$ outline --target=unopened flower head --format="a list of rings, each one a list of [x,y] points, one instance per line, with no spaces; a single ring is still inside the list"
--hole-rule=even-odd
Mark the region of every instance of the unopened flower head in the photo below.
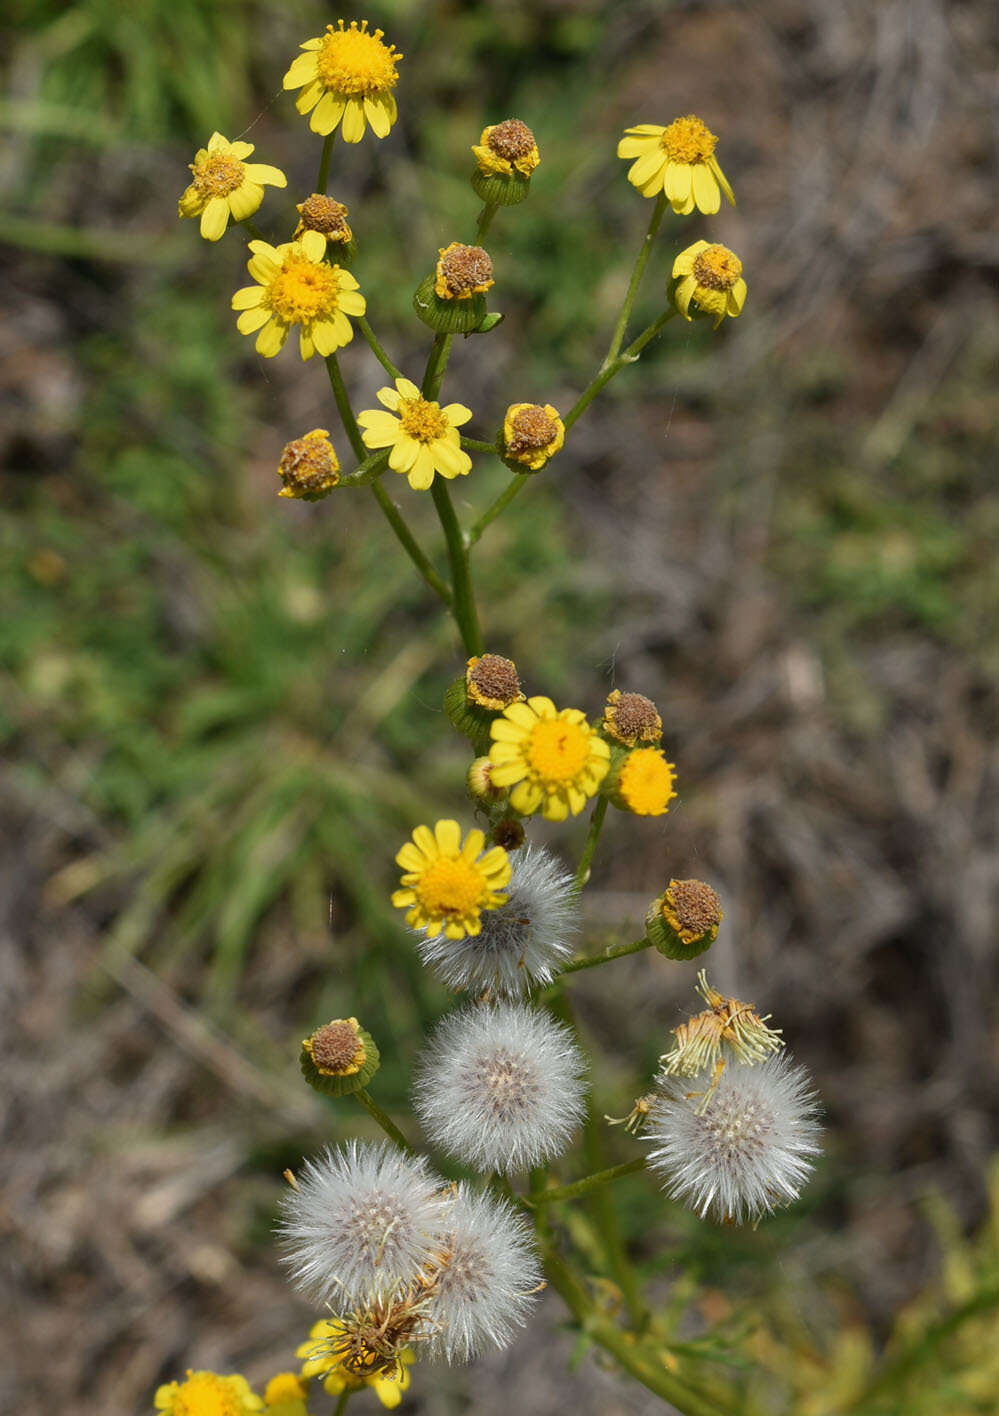
[[[604,789],[616,806],[637,815],[656,816],[667,813],[670,802],[676,797],[675,784],[675,765],[667,761],[664,751],[656,747],[638,747],[624,753],[620,760],[613,764]]]
[[[737,317],[741,312],[747,295],[747,285],[742,276],[742,264],[739,258],[726,247],[700,240],[682,252],[674,260],[672,296],[677,309],[688,320],[692,319],[691,305],[695,306],[694,314],[713,318],[715,329],[726,316]]]
[[[435,828],[420,825],[396,856],[396,862],[403,868],[402,887],[392,895],[393,906],[407,910],[406,922],[412,927],[457,940],[480,933],[482,912],[495,909],[506,903],[507,896],[502,891],[509,881],[512,867],[506,852],[495,846],[485,850],[485,833],[477,829],[470,831],[462,844],[459,824],[451,819],[436,822]]]
[[[519,464],[531,471],[539,471],[564,445],[565,427],[557,411],[553,406],[528,403],[517,403],[508,408],[504,419],[503,439],[506,458]]]
[[[430,1320],[429,1354],[453,1362],[469,1361],[491,1347],[502,1348],[508,1344],[516,1328],[523,1325],[543,1284],[541,1269],[531,1228],[508,1204],[461,1183],[448,1207],[444,1241],[427,1314]]]
[[[249,242],[251,257],[247,269],[257,284],[238,290],[232,298],[232,308],[241,312],[237,321],[239,332],[249,335],[257,331],[256,352],[271,358],[281,350],[292,327],[299,326],[300,357],[307,360],[317,352],[324,357],[351,341],[354,332],[347,316],[362,316],[367,305],[355,278],[345,268],[325,263],[326,239],[317,231],[305,231],[300,240],[275,247],[258,240]]]
[[[436,1251],[443,1200],[441,1184],[422,1158],[410,1157],[388,1146],[353,1142],[342,1148],[329,1149],[317,1159],[305,1163],[295,1186],[285,1193],[280,1227],[286,1264],[296,1285],[318,1301],[330,1303],[336,1313],[396,1291],[400,1284],[407,1284]]]
[[[646,1134],[656,1148],[648,1156],[650,1167],[663,1178],[665,1191],[703,1217],[710,1212],[721,1221],[750,1221],[796,1200],[820,1150],[817,1100],[807,1073],[784,1053],[754,1067],[736,1061],[727,1066],[704,1109],[698,1105],[702,1091],[712,1087],[708,1071],[689,1081],[662,1075]]]
[[[386,410],[365,410],[359,414],[357,422],[364,429],[363,441],[371,449],[390,448],[389,467],[407,477],[411,487],[420,490],[429,489],[437,473],[449,480],[469,472],[472,464],[469,455],[461,449],[458,428],[472,418],[472,410],[456,402],[443,406],[433,401],[424,399],[416,385],[404,378],[398,378],[393,388],[383,387],[376,395]]]
[[[657,949],[666,956],[677,959],[689,959],[709,948],[716,938],[723,915],[719,898],[715,890],[703,881],[692,879],[681,880],[671,879],[664,894],[653,902],[646,917],[646,934]]]
[[[553,1158],[565,1151],[583,1113],[585,1060],[567,1030],[544,1013],[521,1004],[501,1003],[466,1008],[442,1020],[422,1060],[415,1090],[416,1109],[427,1134],[444,1150],[479,1170],[518,1171]]]
[[[748,1066],[761,1062],[784,1046],[779,1030],[771,1030],[766,1024],[770,1014],[762,1018],[755,1012],[755,1005],[726,997],[710,986],[703,969],[698,975],[698,990],[709,1005],[708,1009],[692,1017],[673,1031],[676,1041],[672,1050],[660,1058],[665,1074],[691,1077],[710,1067],[717,1068],[727,1054]]]
[[[283,188],[287,185],[285,174],[274,166],[244,161],[254,150],[254,145],[243,142],[231,143],[218,132],[213,132],[206,148],[198,150],[191,168],[193,180],[179,199],[178,213],[181,218],[200,218],[200,234],[209,241],[218,241],[226,230],[230,217],[237,222],[247,220],[255,214],[263,201],[265,184]]]
[[[359,143],[369,125],[377,138],[386,137],[398,115],[392,91],[397,81],[396,65],[404,57],[384,42],[382,29],[368,32],[367,21],[351,21],[348,29],[340,18],[336,27],[328,25],[324,36],[307,40],[300,47],[304,52],[294,59],[283,80],[284,90],[302,89],[295,106],[301,114],[311,113],[310,128],[320,135],[329,135],[339,126],[344,142]]]
[[[440,249],[435,275],[434,292],[440,300],[467,300],[486,291],[494,284],[492,262],[486,251],[478,246],[452,242],[445,248]]]
[[[558,710],[549,698],[538,696],[509,706],[491,726],[492,746],[489,757],[493,765],[492,781],[498,786],[513,786],[509,804],[522,815],[530,815],[540,810],[545,819],[562,820],[579,813],[596,793],[609,767],[610,752],[607,744],[589,725],[582,711],[573,709]]]
[[[340,466],[327,429],[314,429],[285,445],[277,470],[283,484],[278,496],[312,501],[321,499],[336,487],[340,480]]]
[[[305,231],[314,230],[324,236],[328,247],[343,248],[352,242],[352,232],[347,220],[348,210],[345,205],[324,194],[314,192],[303,202],[296,205],[300,221],[294,233],[294,239],[299,239]]]
[[[655,744],[662,739],[662,721],[655,703],[644,695],[615,689],[608,695],[602,721],[603,732],[610,738],[627,747],[635,747],[638,743]]]
[[[515,172],[528,179],[539,163],[540,158],[534,134],[528,126],[519,119],[511,118],[486,127],[483,131],[479,143],[472,148],[481,172],[486,175],[494,174],[510,176]]]
[[[382,1405],[390,1410],[400,1404],[401,1394],[410,1387],[409,1365],[416,1360],[412,1348],[406,1347],[399,1352],[395,1371],[369,1371],[363,1376],[351,1372],[340,1360],[339,1353],[348,1326],[342,1319],[326,1319],[318,1322],[310,1329],[309,1340],[296,1349],[296,1355],[303,1360],[301,1375],[306,1381],[319,1376],[325,1390],[329,1395],[340,1396],[345,1390],[356,1391],[366,1386],[374,1390]]]
[[[248,1416],[263,1409],[263,1402],[252,1390],[244,1377],[238,1374],[222,1375],[207,1371],[188,1371],[184,1382],[176,1381],[160,1386],[155,1393],[154,1404],[156,1411],[169,1416]]]
[[[721,191],[734,204],[734,195],[714,155],[717,139],[697,116],[690,115],[676,119],[665,127],[652,124],[641,124],[628,129],[618,146],[618,157],[633,160],[627,178],[646,197],[653,198],[664,192],[675,213],[687,215],[696,208],[706,215],[719,211]]]
[[[506,890],[506,903],[482,914],[479,934],[454,941],[443,934],[421,935],[418,947],[423,960],[449,988],[517,995],[534,983],[548,983],[570,955],[579,927],[578,897],[571,876],[547,850],[529,844],[512,857],[512,874]]]

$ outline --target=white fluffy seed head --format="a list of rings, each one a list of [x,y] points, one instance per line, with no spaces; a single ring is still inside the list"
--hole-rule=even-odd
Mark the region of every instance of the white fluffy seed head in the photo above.
[[[560,965],[569,959],[579,928],[579,907],[572,877],[547,850],[529,845],[511,854],[513,873],[506,890],[507,904],[481,913],[481,933],[458,940],[420,932],[418,947],[422,959],[448,987],[455,989],[490,990],[499,995],[517,996],[534,983],[549,983]]]
[[[531,1226],[505,1202],[475,1191],[460,1183],[447,1212],[443,1253],[446,1258],[438,1273],[427,1312],[429,1335],[426,1349],[431,1357],[452,1362],[467,1362],[491,1347],[506,1347],[516,1329],[525,1323],[542,1284],[542,1272]]]
[[[568,1031],[543,1012],[521,1004],[501,1003],[466,1007],[442,1020],[420,1063],[415,1089],[415,1108],[428,1135],[445,1151],[481,1171],[515,1172],[562,1154],[583,1114],[585,1060]]]
[[[390,1146],[352,1142],[305,1163],[297,1178],[297,1186],[284,1194],[280,1227],[285,1261],[294,1283],[315,1300],[341,1313],[389,1295],[408,1284],[439,1250],[441,1226],[448,1193],[423,1159],[406,1156]]]
[[[698,1114],[713,1077],[709,1070],[689,1079],[660,1074],[645,1138],[658,1146],[649,1155],[649,1166],[664,1179],[666,1192],[704,1217],[710,1210],[719,1220],[749,1221],[795,1200],[812,1169],[814,1157],[820,1152],[817,1098],[806,1070],[783,1053],[755,1066],[729,1061],[707,1106]]]

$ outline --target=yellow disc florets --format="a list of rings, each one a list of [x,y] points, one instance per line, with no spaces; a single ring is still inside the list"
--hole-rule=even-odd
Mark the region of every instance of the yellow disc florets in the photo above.
[[[562,718],[539,721],[531,734],[525,755],[532,770],[539,778],[552,783],[563,783],[575,779],[587,763],[590,751],[590,733],[586,724],[572,722]]]
[[[742,269],[742,262],[732,251],[720,244],[713,244],[708,246],[694,258],[692,271],[698,284],[705,288],[721,292],[727,292],[733,288],[741,275]]]
[[[407,910],[406,921],[412,927],[455,939],[478,935],[481,930],[480,913],[506,903],[507,895],[500,893],[511,878],[512,867],[505,851],[497,847],[485,848],[485,835],[479,830],[470,831],[463,845],[458,824],[453,821],[438,821],[432,831],[426,826],[417,827],[412,838],[397,854],[397,863],[403,868],[402,887],[391,896],[393,905]]]
[[[246,1416],[261,1409],[262,1403],[259,1397],[255,1396],[242,1376],[234,1375],[225,1376],[206,1371],[188,1371],[187,1378],[183,1383],[173,1382],[157,1390],[154,1404],[159,1412],[166,1412],[170,1416]]]
[[[403,431],[417,442],[428,444],[443,436],[447,431],[449,425],[438,403],[419,398],[399,400],[398,413]]]
[[[317,55],[318,74],[325,88],[350,97],[362,97],[392,89],[397,81],[396,63],[403,57],[393,47],[384,43],[381,28],[369,34],[366,21],[352,21],[346,30],[342,18],[337,27],[329,26]]]
[[[455,914],[462,915],[469,913],[478,907],[483,894],[483,877],[476,867],[460,859],[454,860],[440,858],[429,867],[414,887],[417,898],[426,913],[434,916]]]
[[[332,314],[338,307],[339,282],[337,271],[328,265],[312,261],[293,248],[285,257],[280,270],[270,283],[267,294],[267,304],[286,324],[306,323],[322,315]]]
[[[660,144],[671,161],[688,165],[705,161],[713,155],[718,139],[697,116],[688,115],[676,119],[665,128],[660,139]]]
[[[675,796],[675,768],[657,747],[637,748],[629,754],[622,765],[616,787],[616,801],[630,811],[639,815],[662,815],[668,810],[668,804]]]
[[[193,184],[199,195],[207,198],[228,195],[240,187],[246,179],[245,164],[236,158],[226,153],[209,153],[202,161],[189,165],[193,175]]]

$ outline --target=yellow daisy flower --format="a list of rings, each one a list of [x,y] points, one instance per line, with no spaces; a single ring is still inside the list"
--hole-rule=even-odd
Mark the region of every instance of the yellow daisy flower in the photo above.
[[[482,173],[511,176],[514,170],[528,178],[539,164],[540,158],[534,135],[530,128],[519,119],[512,118],[484,128],[478,145],[473,145],[472,150]]]
[[[301,114],[311,113],[310,128],[320,135],[330,135],[339,125],[344,140],[349,143],[360,142],[368,124],[378,139],[387,136],[398,114],[392,91],[397,81],[396,64],[404,57],[383,41],[381,28],[369,34],[366,21],[350,21],[349,29],[340,18],[336,26],[328,25],[324,36],[308,40],[300,46],[304,52],[293,61],[283,80],[284,90],[302,89],[295,105]]]
[[[325,357],[352,340],[354,334],[347,315],[362,316],[367,303],[358,290],[358,282],[345,268],[325,263],[326,238],[317,231],[305,231],[299,241],[274,247],[263,241],[250,241],[251,256],[247,269],[257,284],[238,290],[232,298],[232,309],[242,312],[237,321],[239,332],[249,335],[259,330],[255,348],[263,357],[272,357],[280,351],[293,325],[300,326],[299,340],[301,357],[306,361],[316,352]]]
[[[485,837],[481,829],[470,830],[463,846],[458,822],[442,819],[432,830],[426,826],[416,827],[411,842],[406,843],[397,854],[396,861],[403,869],[402,888],[392,894],[392,905],[407,910],[406,922],[415,929],[426,929],[429,935],[442,934],[455,940],[480,934],[480,912],[506,904],[507,896],[500,892],[511,878],[512,868],[505,850],[496,846],[484,851]]]
[[[155,1394],[154,1405],[157,1411],[172,1416],[248,1416],[263,1409],[263,1402],[252,1391],[244,1377],[236,1374],[223,1376],[207,1371],[188,1371],[186,1380],[180,1384],[176,1381],[160,1386]]]
[[[415,384],[404,378],[398,378],[394,388],[385,387],[378,391],[377,398],[390,411],[366,410],[360,413],[357,420],[362,429],[365,446],[374,449],[390,447],[389,465],[394,471],[407,476],[411,487],[420,490],[430,488],[436,472],[448,480],[467,474],[472,466],[470,457],[461,449],[458,428],[473,416],[471,410],[457,402],[443,406],[423,398]]]
[[[582,711],[571,709],[557,710],[550,699],[540,696],[509,705],[490,727],[493,743],[490,754],[492,784],[498,787],[513,787],[509,803],[516,812],[528,816],[539,809],[548,820],[563,820],[570,814],[577,815],[598,789],[609,768],[610,749],[589,725]]]
[[[506,412],[503,428],[503,440],[506,457],[521,464],[532,471],[539,471],[552,456],[563,447],[565,436],[565,427],[554,406],[525,403],[510,405]]]
[[[654,747],[642,747],[628,753],[615,776],[611,792],[612,799],[617,806],[638,815],[656,816],[666,813],[669,803],[677,794],[674,788],[675,778],[675,765],[667,761],[661,749]]]
[[[297,1349],[296,1355],[304,1359],[301,1376],[306,1379],[315,1376],[322,1377],[325,1390],[332,1395],[339,1395],[345,1390],[360,1391],[365,1385],[373,1389],[384,1407],[391,1409],[399,1406],[402,1392],[409,1388],[411,1380],[408,1368],[416,1358],[411,1348],[404,1348],[399,1355],[400,1366],[395,1374],[378,1374],[361,1379],[347,1371],[331,1352],[330,1341],[346,1330],[345,1324],[335,1319],[324,1319],[315,1324],[310,1331],[310,1340]]]
[[[699,312],[714,317],[715,329],[727,315],[735,318],[741,313],[747,293],[747,285],[741,274],[742,264],[738,257],[726,247],[701,240],[696,242],[678,255],[674,263],[672,272],[675,283],[673,298],[677,308],[686,319],[691,320],[690,306],[692,301]]]
[[[255,214],[263,201],[265,184],[283,188],[287,185],[286,175],[274,166],[244,161],[254,150],[254,145],[243,142],[231,143],[218,132],[213,132],[206,148],[197,151],[194,163],[189,165],[194,178],[178,201],[178,213],[181,218],[200,218],[200,233],[206,240],[217,241],[224,235],[230,216],[237,222],[246,220]]]
[[[664,191],[675,213],[687,215],[696,208],[704,214],[715,214],[720,208],[720,190],[734,206],[734,195],[714,155],[717,138],[698,117],[690,115],[676,119],[666,127],[650,124],[640,124],[628,129],[618,146],[617,155],[624,159],[635,159],[628,173],[628,180],[645,196],[651,198]]]

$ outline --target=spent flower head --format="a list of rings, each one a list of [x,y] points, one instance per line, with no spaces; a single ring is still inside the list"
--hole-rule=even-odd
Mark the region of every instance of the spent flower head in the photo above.
[[[181,218],[200,218],[200,233],[206,240],[217,241],[225,233],[230,217],[239,223],[255,215],[263,200],[265,184],[283,188],[287,185],[286,175],[274,166],[244,161],[254,150],[254,145],[243,142],[230,142],[217,132],[213,132],[206,148],[198,150],[194,163],[189,166],[194,178],[178,201],[178,213]]]
[[[343,1320],[334,1318],[318,1321],[310,1330],[309,1339],[296,1349],[296,1355],[303,1360],[301,1375],[306,1381],[317,1377],[322,1380],[325,1392],[338,1397],[345,1391],[358,1391],[366,1386],[373,1390],[384,1407],[392,1410],[400,1404],[402,1393],[410,1387],[409,1365],[416,1360],[412,1348],[405,1347],[399,1352],[395,1371],[370,1370],[363,1376],[353,1372],[341,1362],[340,1355],[347,1324]]]
[[[443,934],[421,934],[418,945],[421,958],[449,988],[519,995],[534,983],[548,983],[570,955],[579,929],[579,906],[572,875],[546,850],[529,844],[512,856],[512,874],[506,890],[506,903],[482,914],[479,934],[454,941]]]
[[[440,248],[435,275],[434,291],[440,300],[467,300],[488,290],[494,283],[492,262],[487,252],[479,246],[452,242],[445,248]]]
[[[506,903],[507,895],[501,892],[510,879],[512,867],[505,849],[494,846],[486,850],[484,833],[476,828],[470,831],[462,844],[459,824],[452,820],[441,820],[433,827],[419,826],[397,854],[396,861],[403,869],[402,888],[393,893],[392,905],[407,910],[406,921],[411,927],[445,935],[448,939],[457,940],[480,933],[482,912],[495,909]]]
[[[261,1410],[264,1403],[252,1390],[242,1374],[221,1375],[208,1371],[188,1371],[183,1382],[172,1381],[157,1388],[154,1399],[155,1410],[169,1416],[248,1416]]]
[[[317,428],[290,442],[284,448],[277,470],[283,484],[279,497],[312,501],[321,499],[332,491],[340,482],[340,465],[327,429]]]
[[[545,1013],[522,1004],[498,1003],[467,1007],[445,1018],[434,1033],[421,1061],[414,1091],[416,1110],[428,1135],[446,1152],[481,1171],[515,1172],[544,1162],[564,1152],[583,1114],[585,1059],[568,1031]]]
[[[295,106],[301,114],[311,113],[310,128],[319,135],[329,135],[339,126],[344,142],[359,143],[369,125],[377,138],[386,137],[398,114],[392,91],[397,81],[396,65],[404,57],[384,42],[381,28],[369,33],[367,21],[351,21],[348,29],[341,18],[336,27],[328,24],[325,35],[307,40],[300,47],[304,52],[295,58],[282,81],[285,90],[302,89]]]
[[[707,1107],[698,1105],[703,1090],[713,1087],[708,1071],[689,1082],[662,1074],[645,1135],[655,1147],[648,1156],[650,1168],[662,1178],[667,1193],[704,1217],[710,1211],[722,1222],[752,1220],[796,1200],[820,1150],[817,1100],[807,1073],[784,1053],[754,1067],[738,1061],[729,1065],[713,1088]]]
[[[528,126],[517,118],[510,118],[484,128],[478,145],[474,145],[472,149],[481,172],[485,175],[497,174],[510,177],[515,171],[527,179],[539,164],[540,157],[534,134]]]
[[[708,983],[705,970],[698,973],[697,988],[708,1005],[708,1009],[690,1018],[674,1030],[675,1046],[660,1058],[664,1074],[691,1077],[710,1067],[715,1067],[717,1076],[727,1054],[748,1067],[762,1061],[785,1046],[779,1031],[766,1026],[769,1014],[761,1018],[755,1010],[755,1005],[722,995]]]
[[[689,959],[709,948],[716,938],[723,915],[718,895],[710,885],[695,879],[671,879],[664,894],[652,902],[646,917],[646,934],[655,947],[668,958]]]
[[[415,384],[404,378],[397,378],[394,388],[384,387],[378,391],[377,397],[386,410],[362,410],[357,419],[366,446],[373,449],[390,448],[389,467],[407,477],[411,487],[420,490],[429,489],[437,473],[449,480],[469,472],[472,464],[469,455],[461,449],[458,428],[472,417],[472,411],[458,402],[445,405],[423,398]]]
[[[504,457],[533,472],[539,471],[564,445],[565,427],[557,411],[553,406],[528,403],[517,403],[508,407],[504,420],[503,431]]]
[[[303,202],[295,205],[300,217],[293,238],[298,240],[306,230],[314,230],[324,236],[328,247],[343,249],[352,243],[352,231],[348,223],[348,209],[345,205],[322,193],[313,193]]]
[[[722,245],[700,240],[676,256],[673,267],[672,297],[678,311],[688,320],[696,316],[713,317],[715,329],[726,316],[734,318],[741,313],[747,293],[747,285],[741,274],[743,265],[735,253]]]
[[[256,284],[237,291],[232,298],[232,308],[241,312],[237,321],[239,332],[249,335],[258,331],[255,349],[265,357],[272,357],[280,351],[292,327],[299,326],[300,355],[305,361],[317,352],[324,357],[350,342],[354,333],[347,315],[358,317],[365,313],[366,303],[352,274],[343,268],[325,263],[326,239],[318,231],[305,231],[300,240],[275,247],[257,239],[248,243],[252,255],[247,267]]]
[[[315,1090],[333,1096],[348,1094],[367,1086],[379,1068],[380,1056],[374,1038],[352,1017],[345,1019],[336,1019],[319,1027],[303,1041],[300,1062],[304,1078]]]
[[[676,119],[668,125],[640,124],[628,129],[618,145],[617,153],[621,159],[634,159],[627,178],[645,197],[653,198],[664,192],[675,213],[686,215],[696,208],[706,215],[719,211],[721,191],[733,205],[734,195],[714,155],[717,139],[699,117],[688,115]]]
[[[531,1227],[508,1203],[460,1183],[447,1210],[441,1254],[433,1277],[432,1294],[427,1312],[430,1328],[428,1354],[452,1362],[467,1362],[490,1348],[505,1348],[517,1328],[524,1325],[543,1282],[540,1262]]]
[[[295,1285],[318,1301],[328,1302],[335,1312],[394,1293],[400,1284],[408,1284],[435,1252],[445,1194],[423,1158],[405,1155],[390,1146],[351,1142],[340,1148],[329,1148],[318,1158],[305,1163],[294,1186],[283,1197],[280,1231],[285,1262]]]
[[[608,695],[601,724],[605,735],[624,746],[634,747],[640,742],[650,744],[658,743],[662,736],[662,721],[655,703],[644,695],[615,689]]]
[[[524,816],[540,811],[547,820],[563,820],[579,813],[596,793],[609,767],[610,752],[607,743],[590,727],[580,709],[557,710],[552,700],[538,695],[522,703],[513,703],[491,726],[492,746],[489,757],[493,765],[492,780],[496,786],[512,786],[510,806]]]

